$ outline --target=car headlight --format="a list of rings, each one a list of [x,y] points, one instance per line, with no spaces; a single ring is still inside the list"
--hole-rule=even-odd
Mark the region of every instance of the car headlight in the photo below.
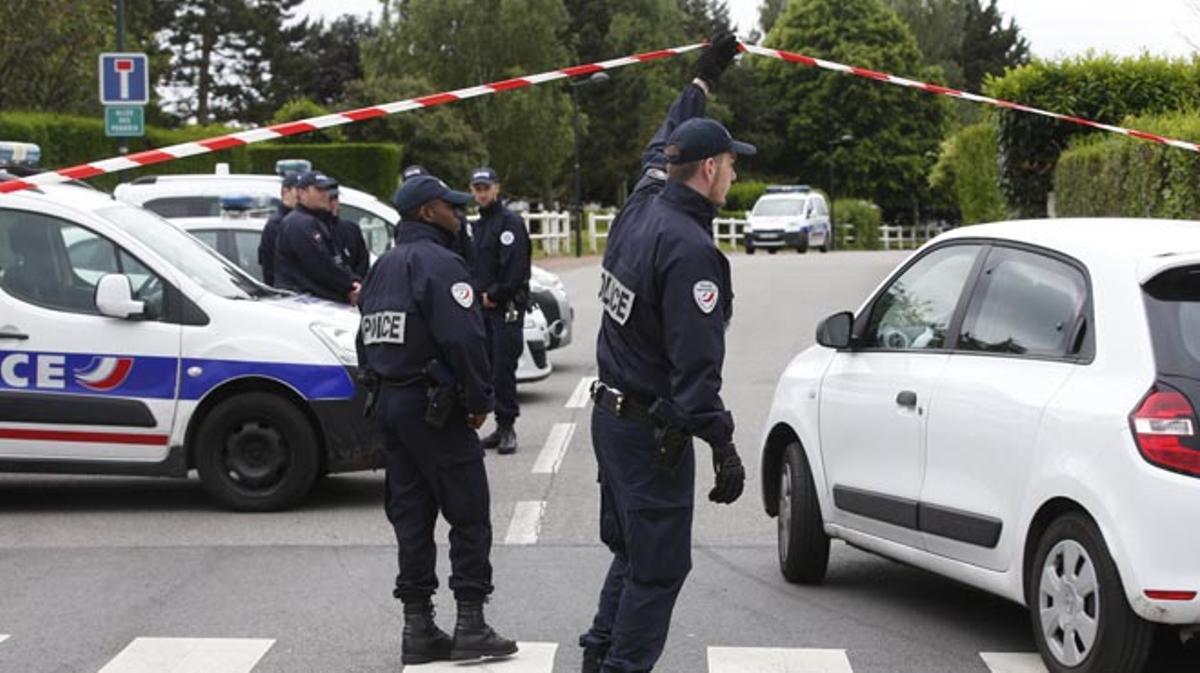
[[[357,331],[343,327],[318,322],[310,324],[310,329],[313,333],[330,351],[339,362],[345,366],[358,366],[358,357],[355,342]]]
[[[752,222],[748,221],[744,224],[743,231],[745,233],[752,233],[754,230],[754,226]]]

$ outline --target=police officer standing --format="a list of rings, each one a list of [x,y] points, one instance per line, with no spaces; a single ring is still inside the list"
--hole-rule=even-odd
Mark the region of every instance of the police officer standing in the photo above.
[[[404,603],[403,664],[412,664],[449,659],[458,660],[511,655],[517,651],[517,643],[499,636],[484,620],[483,603],[493,589],[490,556],[492,538],[488,482],[477,432],[494,404],[482,317],[465,262],[450,249],[460,224],[454,209],[470,199],[467,194],[450,190],[442,181],[429,175],[407,180],[393,198],[402,216],[395,247],[378,260],[367,276],[361,295],[362,324],[358,338],[360,366],[378,381],[377,415],[386,439],[387,514],[397,537],[399,570],[393,595]],[[435,626],[431,598],[436,588],[434,526],[440,512],[450,525],[451,588],[457,602],[457,624],[452,638]]]
[[[457,235],[453,249],[463,258],[469,268],[473,269],[474,252],[473,233],[473,227],[466,218],[464,211],[460,208],[456,208],[456,212],[459,216],[460,224],[460,229]],[[402,170],[402,177],[404,181],[420,176],[429,175],[428,171],[422,166],[418,164],[412,164]]]
[[[529,282],[531,275],[531,244],[523,218],[504,206],[500,199],[501,186],[495,171],[487,166],[472,171],[471,190],[481,215],[474,228],[475,253],[474,270],[475,287],[480,294],[491,351],[496,400],[496,430],[482,440],[484,448],[496,448],[500,454],[512,454],[519,448],[514,426],[520,411],[516,395],[516,372],[524,341],[524,317],[529,301]]]
[[[330,206],[328,222],[334,234],[335,243],[345,265],[359,282],[366,278],[370,265],[370,254],[361,228],[358,223],[340,216],[340,189],[336,184],[327,190],[330,200]]]
[[[698,78],[678,97],[643,157],[644,173],[635,192],[614,221],[603,262],[601,285],[602,320],[597,347],[599,380],[593,389],[592,435],[601,479],[601,537],[613,554],[591,629],[580,639],[584,649],[583,672],[627,672],[652,670],[665,645],[675,600],[691,567],[691,533],[694,504],[694,437],[711,445],[716,484],[707,497],[716,503],[733,503],[743,491],[745,473],[732,440],[733,420],[720,398],[726,327],[733,314],[729,262],[713,241],[710,224],[736,176],[733,165],[737,154],[753,154],[754,147],[734,140],[720,123],[702,117],[706,93],[738,52],[733,35],[719,35],[700,57]]]
[[[275,256],[275,278],[277,287],[351,305],[357,302],[360,284],[349,269],[336,244],[335,233],[329,223],[330,202],[328,189],[337,185],[334,181],[318,171],[308,171],[300,175],[297,184],[297,207],[282,220]]]
[[[299,177],[299,172],[289,172],[283,176],[280,195],[281,202],[274,213],[268,218],[261,235],[258,251],[258,260],[263,273],[263,279],[266,285],[275,286],[275,252],[281,223],[283,219],[296,206],[296,187]]]

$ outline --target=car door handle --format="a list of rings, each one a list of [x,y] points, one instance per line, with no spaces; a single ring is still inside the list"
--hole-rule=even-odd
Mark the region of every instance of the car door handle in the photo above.
[[[9,328],[2,331],[0,331],[0,339],[13,340],[19,340],[23,341],[29,338],[28,334],[21,333],[15,330],[15,328]]]
[[[899,393],[896,398],[896,403],[903,407],[912,408],[916,407],[918,399],[915,392],[906,390]]]

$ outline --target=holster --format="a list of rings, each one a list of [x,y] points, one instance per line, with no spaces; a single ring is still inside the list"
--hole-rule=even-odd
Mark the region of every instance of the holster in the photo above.
[[[366,389],[365,402],[363,410],[363,418],[369,418],[373,417],[377,406],[380,389],[382,385],[382,379],[373,371],[365,369],[360,371],[358,381]]]
[[[690,443],[691,435],[686,431],[684,418],[670,402],[660,397],[648,406],[597,380],[592,386],[591,395],[594,403],[619,417],[631,419],[649,425],[653,430],[655,441],[655,467],[673,474],[678,468]]]
[[[431,360],[426,366],[424,371],[428,384],[427,392],[428,402],[424,421],[436,428],[444,428],[459,409],[461,405],[461,396],[458,385],[450,371],[436,360]]]

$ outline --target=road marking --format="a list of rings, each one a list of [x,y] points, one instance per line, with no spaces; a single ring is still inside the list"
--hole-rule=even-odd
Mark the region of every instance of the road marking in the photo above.
[[[268,639],[148,638],[136,638],[98,673],[249,673],[276,641]]]
[[[743,647],[708,647],[708,669],[710,673],[853,673],[845,651],[840,649],[759,648]]]
[[[6,634],[0,634],[0,642],[2,642],[8,639],[10,635]]]
[[[574,434],[576,427],[575,423],[559,423],[554,425],[532,469],[534,474],[550,474],[557,473]]]
[[[541,522],[546,506],[546,501],[521,501],[516,503],[511,521],[504,541],[504,545],[532,545],[537,543]]]
[[[980,655],[988,669],[993,673],[1046,673],[1047,670],[1039,654],[1021,653],[1003,653],[981,652]]]
[[[485,673],[549,673],[553,670],[556,651],[558,644],[546,642],[518,642],[519,652],[510,658],[495,660],[485,660],[478,662],[437,662],[428,664],[404,666],[404,670],[418,671],[422,673]]]
[[[566,408],[583,408],[587,406],[590,401],[590,389],[592,385],[598,378],[590,375],[582,378],[566,404]]]

